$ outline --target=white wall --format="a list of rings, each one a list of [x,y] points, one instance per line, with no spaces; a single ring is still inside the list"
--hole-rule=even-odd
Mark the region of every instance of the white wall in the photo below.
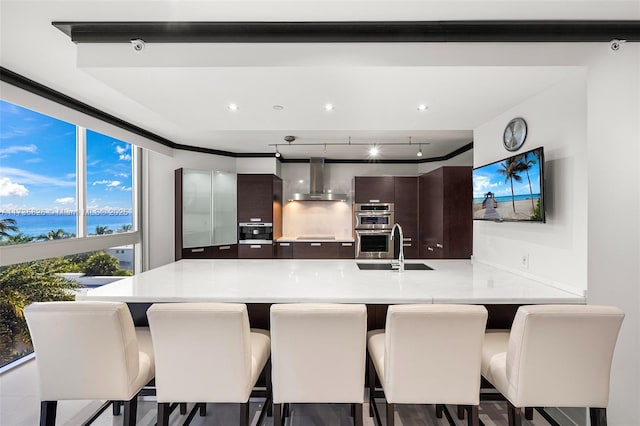
[[[174,261],[174,228],[175,224],[174,205],[174,170],[180,168],[188,168],[236,172],[236,162],[234,158],[187,151],[175,150],[172,157],[145,150],[143,183],[145,190],[143,205],[143,238],[145,242],[144,269],[151,269]]]
[[[474,259],[529,274],[542,280],[582,290],[587,289],[587,207],[586,72],[579,78],[571,78],[514,107],[474,130],[474,166],[480,166],[512,155],[502,147],[502,137],[505,126],[513,117],[524,117],[528,126],[528,134],[521,152],[544,146],[545,162],[544,166],[545,186],[546,224],[474,221]],[[521,258],[524,254],[529,256],[529,268],[521,267]]]
[[[274,157],[269,158],[236,158],[236,171],[240,174],[272,174],[279,175],[280,169],[280,162]]]

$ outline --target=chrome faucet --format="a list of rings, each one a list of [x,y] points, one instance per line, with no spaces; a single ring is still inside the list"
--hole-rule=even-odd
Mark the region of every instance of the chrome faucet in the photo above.
[[[391,241],[395,240],[394,239],[395,232],[396,226],[399,231],[399,256],[397,262],[393,259],[391,264],[393,269],[397,269],[400,272],[404,272],[405,268],[404,264],[405,262],[403,251],[403,233],[401,225],[399,223],[395,223],[392,229],[391,234]]]

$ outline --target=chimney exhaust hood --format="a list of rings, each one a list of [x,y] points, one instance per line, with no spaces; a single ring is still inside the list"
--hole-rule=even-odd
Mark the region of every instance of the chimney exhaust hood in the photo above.
[[[346,194],[342,194],[330,192],[325,192],[324,185],[324,158],[320,157],[312,157],[310,160],[310,186],[309,193],[294,193],[288,201],[346,201],[348,198]]]

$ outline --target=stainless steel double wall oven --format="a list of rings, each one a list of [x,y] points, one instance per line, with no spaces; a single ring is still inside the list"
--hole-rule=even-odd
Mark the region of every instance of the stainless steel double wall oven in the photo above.
[[[357,242],[356,247],[356,258],[361,259],[389,259],[393,258],[393,245],[391,241],[391,234],[394,223],[394,207],[393,203],[356,203],[354,206],[354,225]]]

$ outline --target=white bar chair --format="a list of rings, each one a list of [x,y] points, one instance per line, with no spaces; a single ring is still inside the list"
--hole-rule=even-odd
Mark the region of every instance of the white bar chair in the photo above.
[[[368,334],[370,415],[375,417],[378,424],[382,424],[375,402],[376,372],[382,386],[386,401],[386,426],[394,426],[395,404],[436,404],[437,417],[442,417],[443,404],[453,404],[465,407],[468,412],[468,425],[479,425],[478,412],[480,388],[480,373],[482,346],[488,312],[483,306],[459,305],[418,304],[389,306],[387,313],[385,330],[372,330]]]
[[[509,425],[522,425],[521,415],[524,408],[537,407],[589,407],[592,426],[606,426],[606,408],[608,404],[610,371],[613,354],[618,335],[625,314],[617,307],[589,305],[537,305],[519,307],[510,332],[487,332],[483,351],[482,374],[508,401]]]
[[[151,305],[147,312],[156,358],[156,394],[158,407],[157,426],[168,426],[171,403],[195,402],[196,406],[189,417],[195,416],[195,409],[200,408],[200,415],[206,415],[204,403],[240,403],[240,425],[245,426],[249,425],[249,397],[260,375],[268,364],[271,340],[267,330],[250,329],[246,305],[227,303],[160,303]],[[264,407],[270,406],[270,385],[267,381],[267,402]],[[267,380],[271,374],[267,371]]]
[[[274,426],[282,425],[287,416],[282,417],[282,403],[287,407],[292,403],[338,403],[351,404],[354,425],[362,425],[362,406],[364,399],[364,388],[367,314],[365,305],[336,304],[300,304],[273,304],[270,311],[272,344],[272,370],[274,413]]]
[[[141,389],[154,378],[154,359],[149,328],[136,328],[126,304],[115,302],[51,302],[33,303],[25,308],[24,312],[33,343],[39,375],[41,406],[40,426],[55,426],[57,400],[113,400],[114,412],[119,412],[119,402],[124,401],[123,425],[128,426],[136,425],[137,395]]]

